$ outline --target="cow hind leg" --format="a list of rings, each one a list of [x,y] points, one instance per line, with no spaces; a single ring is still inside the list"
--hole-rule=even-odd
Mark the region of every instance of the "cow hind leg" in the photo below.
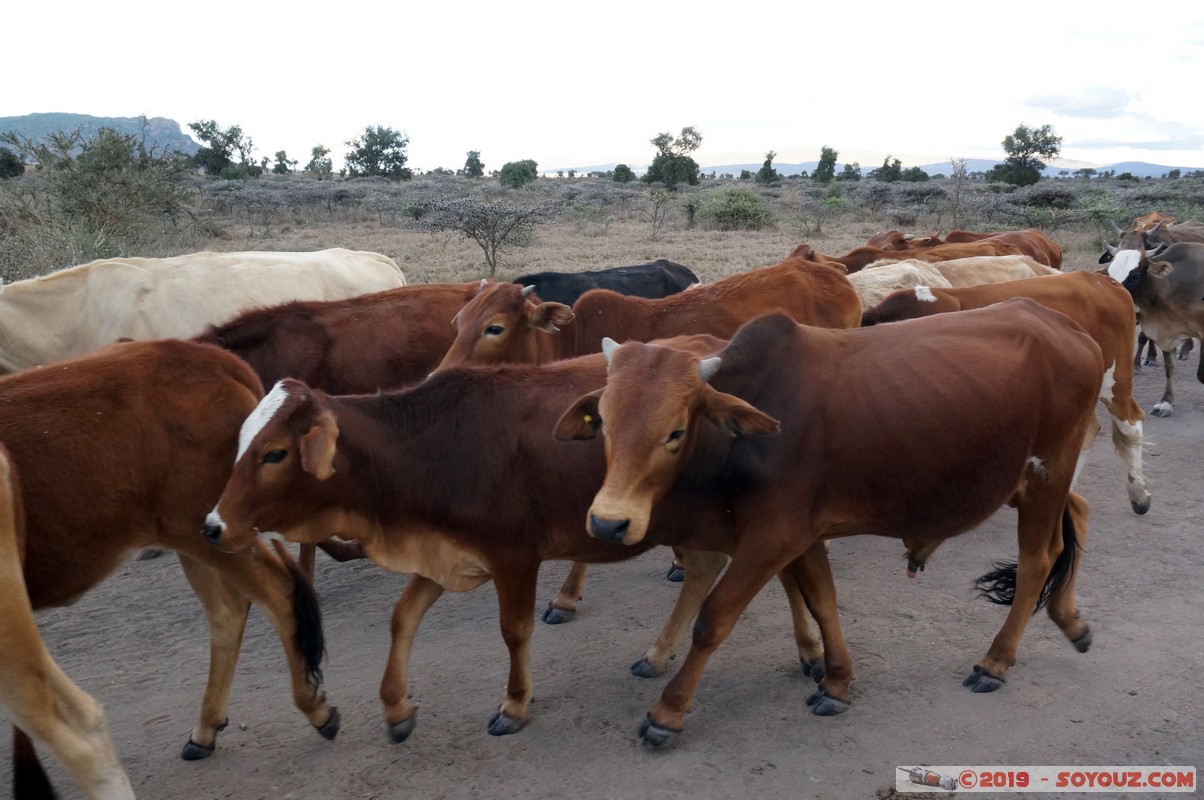
[[[1170,357],[1170,351],[1163,350],[1163,362],[1166,381],[1164,393],[1160,401],[1151,409],[1150,414],[1157,417],[1168,417],[1172,415],[1174,404],[1174,390],[1173,385],[1174,359]]]
[[[1140,417],[1132,421],[1114,416],[1111,427],[1113,444],[1117,453],[1126,466],[1127,470],[1126,487],[1129,501],[1134,512],[1142,516],[1149,511],[1152,500],[1142,466],[1143,423]]]
[[[1063,520],[1063,555],[1071,553],[1069,575],[1063,584],[1054,588],[1050,595],[1047,610],[1050,618],[1063,632],[1079,652],[1086,653],[1092,642],[1092,635],[1089,626],[1081,620],[1076,603],[1075,589],[1079,564],[1079,556],[1085,549],[1087,537],[1089,508],[1085,499],[1073,491],[1068,496],[1067,510]]]
[[[415,573],[411,578],[394,609],[391,625],[391,646],[380,691],[389,735],[392,740],[399,743],[405,741],[413,731],[416,723],[417,706],[410,701],[408,688],[408,666],[414,638],[422,620],[426,613],[441,596],[445,590],[438,584]]]

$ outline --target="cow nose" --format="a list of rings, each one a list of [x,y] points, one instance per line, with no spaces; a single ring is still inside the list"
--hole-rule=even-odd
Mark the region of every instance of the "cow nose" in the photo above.
[[[207,516],[202,528],[202,533],[207,540],[212,543],[217,543],[224,532],[225,528],[224,522],[213,513]]]
[[[629,520],[613,520],[601,518],[590,514],[590,532],[593,537],[607,542],[622,543],[629,527]]]

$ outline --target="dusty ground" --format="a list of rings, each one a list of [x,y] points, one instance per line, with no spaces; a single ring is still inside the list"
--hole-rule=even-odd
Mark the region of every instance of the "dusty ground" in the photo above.
[[[1004,619],[1004,611],[972,596],[970,585],[992,560],[1015,555],[1014,512],[1006,511],[941,550],[918,580],[907,580],[899,542],[866,538],[833,543],[831,554],[855,668],[851,711],[839,718],[814,718],[802,704],[811,687],[795,660],[785,601],[775,584],[758,597],[707,671],[683,737],[669,752],[647,752],[635,740],[636,727],[666,682],[633,678],[626,669],[652,639],[672,604],[677,587],[661,579],[668,559],[658,551],[624,564],[594,568],[577,620],[561,627],[537,625],[533,645],[535,689],[531,724],[517,735],[495,739],[485,733],[486,721],[501,696],[507,668],[490,585],[466,595],[446,595],[432,610],[417,639],[411,674],[421,708],[416,733],[401,746],[386,739],[377,692],[389,636],[389,613],[406,580],[370,565],[319,562],[318,580],[330,644],[325,687],[342,712],[343,729],[334,743],[320,739],[290,703],[279,645],[262,615],[253,611],[230,707],[231,724],[210,760],[191,764],[177,758],[194,721],[207,665],[206,632],[200,610],[173,557],[128,564],[75,606],[39,616],[46,641],[66,672],[106,705],[117,746],[140,798],[257,798],[698,797],[872,798],[886,795],[899,764],[1204,765],[1204,597],[1200,452],[1204,441],[1204,388],[1194,381],[1194,363],[1178,372],[1179,405],[1173,417],[1148,421],[1147,469],[1155,499],[1148,517],[1133,516],[1124,495],[1120,462],[1101,439],[1079,487],[1094,509],[1079,591],[1080,608],[1093,627],[1096,643],[1086,656],[1074,651],[1043,613],[1033,619],[1005,688],[992,695],[972,695],[960,683]],[[1137,381],[1137,398],[1146,409],[1161,395],[1162,371],[1146,368]],[[540,595],[549,599],[564,573],[564,565],[548,564]],[[51,775],[66,797],[79,796],[55,764]],[[0,780],[11,780],[6,760]]]

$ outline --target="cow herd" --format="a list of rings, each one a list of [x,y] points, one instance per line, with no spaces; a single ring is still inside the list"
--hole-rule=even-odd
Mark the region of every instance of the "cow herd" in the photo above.
[[[1136,321],[1165,350],[1204,331],[1204,238],[1188,240],[1197,224],[1158,219],[1123,234],[1106,271],[1061,271],[1061,249],[1037,230],[922,238],[887,232],[841,257],[800,245],[781,263],[705,283],[670,260],[587,273],[542,273],[515,281],[407,286],[399,268],[383,255],[355,252],[219,254],[96,262],[3,288],[0,308],[0,479],[0,703],[14,719],[14,795],[53,796],[33,746],[47,747],[90,798],[133,798],[100,705],[59,671],[37,635],[33,611],[68,604],[104,579],[133,549],[157,547],[175,550],[209,623],[210,669],[197,721],[181,753],[186,760],[211,756],[223,726],[248,610],[257,604],[282,641],[295,705],[321,736],[335,738],[341,719],[321,688],[324,642],[313,578],[313,547],[412,575],[392,614],[392,639],[380,690],[388,734],[399,743],[414,733],[418,710],[410,695],[409,661],[419,624],[440,596],[494,582],[509,666],[505,692],[485,724],[492,735],[516,734],[528,721],[533,693],[530,647],[542,561],[575,562],[543,619],[565,622],[582,596],[586,565],[628,559],[661,545],[673,546],[685,570],[679,598],[661,633],[631,668],[640,677],[660,674],[693,623],[687,656],[639,728],[639,739],[656,748],[680,735],[707,662],[761,588],[776,575],[785,589],[802,667],[818,684],[807,705],[821,717],[847,711],[854,658],[842,634],[826,539],[868,534],[901,539],[913,577],[945,540],[971,530],[1005,504],[1017,508],[1018,558],[979,579],[982,595],[1011,608],[1002,627],[963,681],[975,693],[1001,688],[1029,618],[1042,606],[1076,649],[1086,652],[1092,635],[1075,602],[1075,583],[1087,530],[1088,504],[1072,487],[1098,429],[1096,402],[1105,405],[1132,509],[1143,515],[1152,503],[1141,460],[1143,414],[1132,395]],[[289,553],[269,532],[303,545],[300,566]],[[1170,413],[1168,358],[1168,394],[1152,413]]]

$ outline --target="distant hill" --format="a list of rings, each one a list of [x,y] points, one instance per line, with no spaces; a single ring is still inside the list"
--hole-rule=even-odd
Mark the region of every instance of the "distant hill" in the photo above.
[[[123,134],[142,135],[144,122],[147,145],[159,151],[173,150],[189,155],[195,154],[200,148],[199,144],[182,131],[180,124],[174,120],[158,117],[149,118],[137,117],[100,117],[80,114],[60,113],[36,113],[22,116],[0,117],[0,132],[12,131],[23,137],[39,141],[55,132],[69,132],[79,129],[86,138],[93,138],[101,128],[108,128]]]

